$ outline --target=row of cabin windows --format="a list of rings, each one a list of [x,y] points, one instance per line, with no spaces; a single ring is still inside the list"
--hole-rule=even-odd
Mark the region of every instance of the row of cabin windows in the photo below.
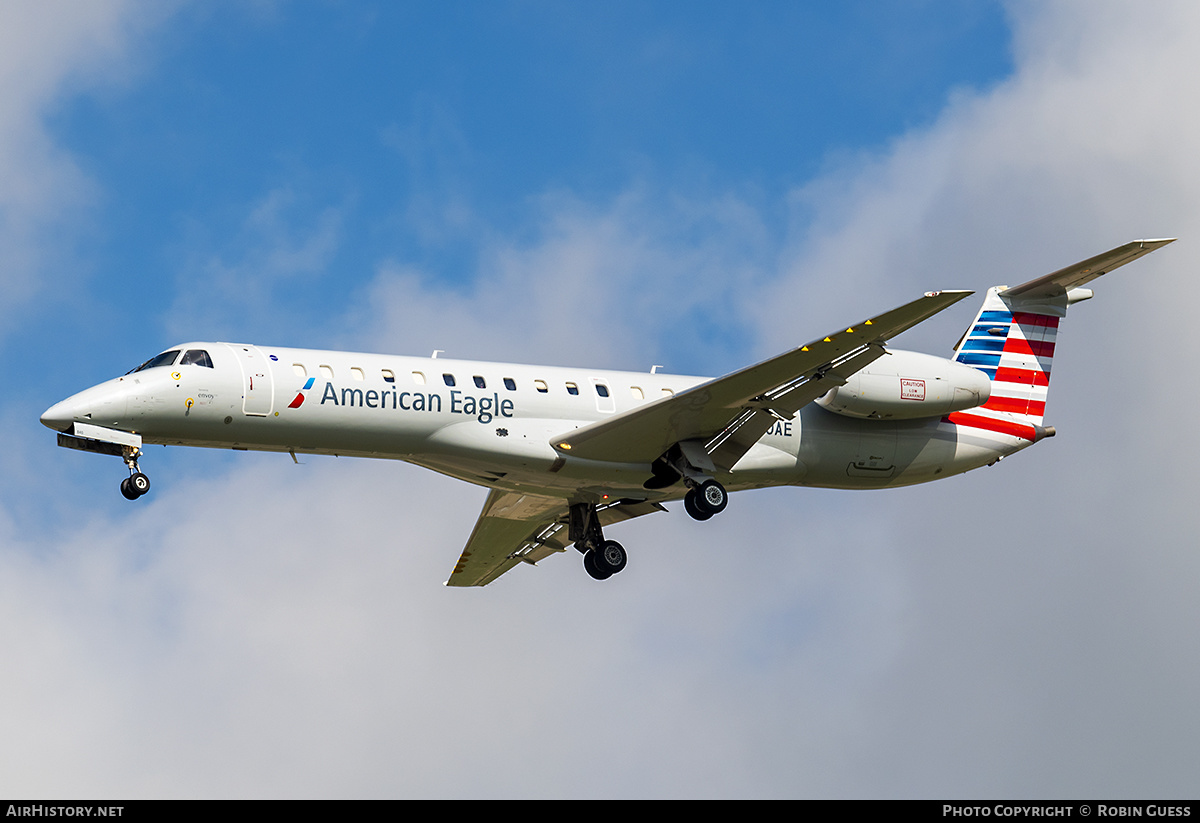
[[[410,373],[415,385],[426,385],[426,374],[420,371],[414,371]],[[386,383],[393,383],[397,380],[394,371],[381,368],[381,376]],[[334,376],[332,366],[320,365],[319,370],[322,377],[327,380],[332,380]],[[549,393],[549,387],[545,380],[534,379],[534,388],[540,393]],[[299,377],[304,378],[308,376],[307,368],[301,363],[293,363],[293,371]],[[366,379],[363,369],[351,366],[350,371],[352,379],[359,381]],[[594,383],[598,396],[608,398],[610,394],[608,386],[602,383]],[[646,398],[641,387],[630,386],[631,397],[640,401]],[[455,387],[457,383],[455,376],[450,373],[442,373],[443,383],[449,387]],[[502,380],[505,390],[516,391],[517,387],[515,379],[505,376]],[[487,389],[485,377],[475,374],[472,379],[475,387],[479,389]],[[579,395],[580,391],[577,383],[568,381],[564,384],[569,395]],[[673,389],[663,388],[661,392],[664,397],[674,395]]]
[[[214,368],[210,357],[206,350],[188,350],[179,359],[180,350],[172,350],[161,354],[133,369],[130,373],[156,367],[174,365],[179,358],[178,365],[195,365]],[[335,375],[331,366],[322,364],[318,367],[322,378],[331,381]],[[364,381],[367,377],[361,367],[350,367],[351,377],[357,381]],[[414,370],[411,374],[415,385],[426,385],[425,373]],[[545,380],[534,379],[534,388],[540,393],[549,393],[549,387]],[[394,383],[396,379],[394,371],[390,369],[381,369],[381,376],[385,382]],[[569,395],[576,396],[580,394],[578,383],[568,381],[564,384]],[[299,363],[293,363],[293,371],[299,377],[304,378],[308,376],[306,367]],[[643,390],[636,386],[630,386],[631,397],[638,400],[646,399]],[[474,375],[472,379],[475,387],[479,389],[486,389],[487,385],[484,376]],[[456,379],[452,373],[443,373],[442,378],[447,387],[456,387]],[[595,388],[598,395],[606,398],[610,396],[608,386],[597,382]],[[514,378],[505,377],[501,379],[506,390],[515,391],[517,387]],[[670,388],[662,388],[662,396],[671,396],[674,392]]]

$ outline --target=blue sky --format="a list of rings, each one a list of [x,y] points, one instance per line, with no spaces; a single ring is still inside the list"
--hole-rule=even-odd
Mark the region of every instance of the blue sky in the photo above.
[[[0,55],[0,337],[17,389],[0,395],[0,417],[15,436],[5,452],[0,527],[0,682],[11,709],[0,712],[0,787],[24,796],[1005,797],[1186,795],[1194,786],[1200,669],[1189,628],[1196,623],[1192,454],[1200,444],[1186,413],[1199,399],[1182,360],[1196,289],[1187,238],[1200,213],[1197,119],[1178,97],[1196,71],[1197,12],[1166,0],[1130,19],[1122,2],[970,3],[153,3],[9,4]],[[161,448],[144,462],[155,490],[133,506],[118,495],[119,462],[57,448],[36,415],[62,397],[126,370],[177,341],[211,339],[643,369],[657,363],[684,373],[722,373],[934,288],[974,288],[1029,279],[1140,236],[1183,237],[1181,242],[1101,282],[1063,331],[1048,418],[1061,435],[997,467],[931,486],[870,495],[789,488],[735,497],[726,513],[703,527],[675,512],[624,526],[632,564],[616,586],[595,586],[571,559],[555,558],[468,596],[441,588],[483,500],[480,490],[400,464]],[[901,345],[945,354],[971,318],[969,308],[907,334]]]
[[[80,233],[78,253],[95,269],[87,281],[107,280],[109,308],[134,300],[147,321],[125,359],[168,344],[160,317],[188,277],[203,292],[206,263],[253,254],[254,247],[283,235],[297,248],[325,230],[319,262],[301,255],[277,273],[290,287],[271,291],[273,309],[303,323],[302,345],[333,332],[323,320],[387,259],[412,264],[446,287],[462,286],[481,276],[480,248],[491,235],[536,243],[548,195],[564,194],[585,203],[605,203],[636,187],[654,198],[734,192],[759,206],[777,243],[786,227],[786,193],[846,154],[876,150],[901,131],[931,120],[954,88],[986,86],[1009,70],[1004,16],[999,6],[934,3],[910,12],[906,4],[851,4],[831,10],[780,3],[742,9],[719,4],[578,6],[534,3],[437,5],[315,3],[259,7],[184,8],[140,42],[132,66],[117,82],[84,94],[62,94],[49,119],[51,132],[96,187],[88,231]],[[261,311],[235,311],[227,335],[294,334],[288,326],[262,329]],[[269,214],[250,217],[270,197]]]

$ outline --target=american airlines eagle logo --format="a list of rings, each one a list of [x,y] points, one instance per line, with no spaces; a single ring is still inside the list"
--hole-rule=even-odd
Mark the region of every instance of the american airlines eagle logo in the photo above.
[[[305,399],[304,391],[311,389],[315,382],[315,378],[310,377],[299,391],[295,397],[287,407],[291,409],[299,408],[303,403]]]

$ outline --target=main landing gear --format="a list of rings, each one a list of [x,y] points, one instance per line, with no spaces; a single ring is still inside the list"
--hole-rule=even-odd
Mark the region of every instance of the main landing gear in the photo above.
[[[569,538],[574,541],[574,545],[583,555],[583,565],[588,574],[596,580],[604,580],[623,570],[627,563],[627,553],[619,542],[604,539],[595,504],[583,503],[570,504],[569,515]]]
[[[651,470],[653,476],[642,485],[649,490],[666,489],[682,480],[688,489],[684,499],[684,507],[688,514],[697,521],[705,521],[727,508],[728,494],[725,488],[710,475],[716,468],[700,441],[680,441],[652,463]]]
[[[627,563],[627,553],[618,542],[609,540],[602,543],[599,549],[588,550],[584,554],[583,565],[588,574],[595,579],[604,580],[624,569]]]
[[[129,500],[135,500],[147,493],[150,488],[150,479],[139,469],[137,459],[140,454],[140,449],[127,448],[123,456],[125,462],[130,472],[130,476],[121,482],[120,487],[122,495]]]
[[[698,521],[706,521],[726,508],[728,501],[728,494],[724,487],[716,481],[710,479],[700,484],[693,486],[684,497],[684,508],[691,517]]]
[[[596,504],[589,503],[572,503],[569,508],[569,538],[583,555],[583,565],[588,575],[597,580],[604,580],[621,571],[627,566],[628,554],[620,543],[604,538]],[[689,483],[691,487],[684,499],[684,506],[690,516],[699,521],[705,521],[724,510],[728,503],[728,493],[720,483],[710,478],[702,481],[693,481]]]

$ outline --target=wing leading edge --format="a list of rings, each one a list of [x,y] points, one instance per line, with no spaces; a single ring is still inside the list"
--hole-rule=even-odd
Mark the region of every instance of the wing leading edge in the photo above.
[[[790,419],[797,411],[884,354],[883,343],[973,293],[969,291],[942,291],[929,293],[905,305],[746,368],[699,385],[684,392],[571,431],[550,442],[563,454],[587,459],[634,463],[651,463],[676,444],[685,441],[701,441],[716,467],[728,471],[766,432],[778,419]]]

